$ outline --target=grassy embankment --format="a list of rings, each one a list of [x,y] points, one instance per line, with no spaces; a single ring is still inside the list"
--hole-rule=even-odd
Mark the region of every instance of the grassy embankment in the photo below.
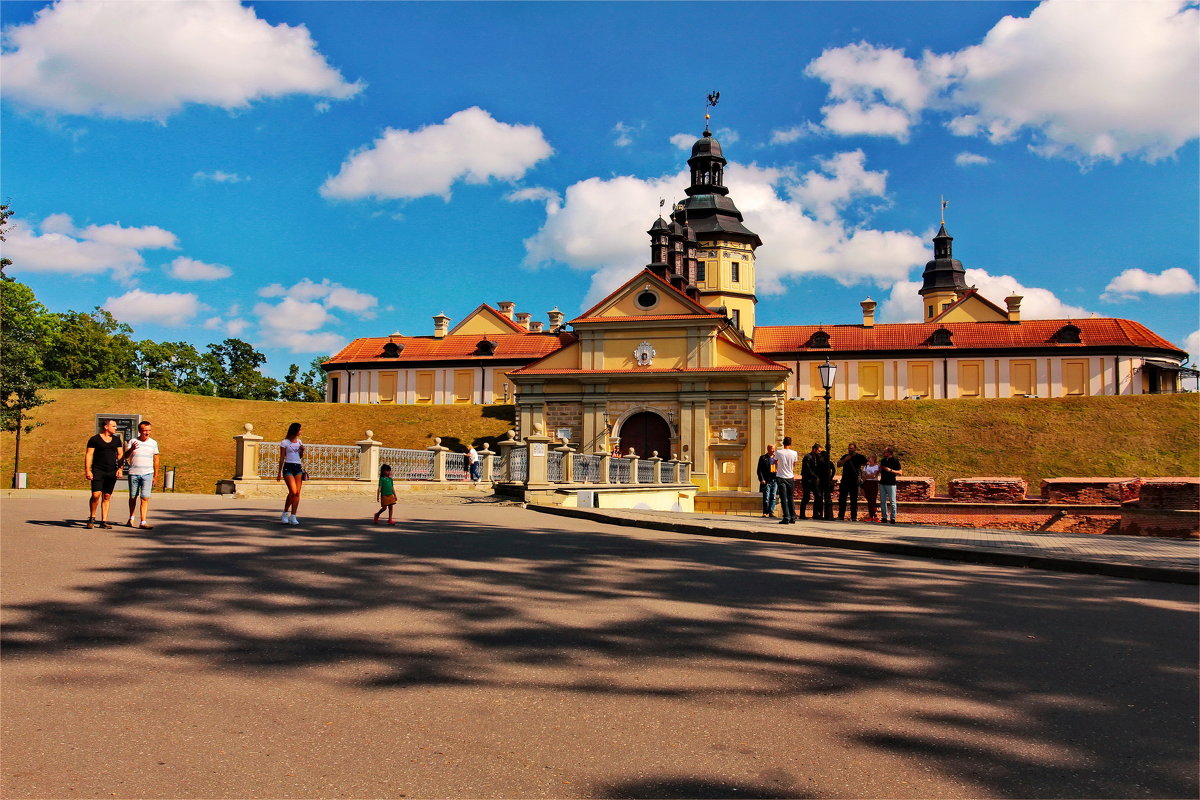
[[[1042,478],[1061,476],[1194,476],[1200,473],[1200,394],[1049,400],[962,400],[832,404],[831,424],[835,453],[842,452],[846,442],[854,438],[864,452],[879,452],[885,444],[895,445],[908,475],[934,476],[943,494],[951,477],[1018,476],[1028,479],[1034,494]],[[166,465],[178,466],[178,490],[211,493],[217,480],[232,476],[233,437],[247,421],[267,440],[278,440],[293,420],[304,424],[303,438],[310,443],[351,444],[371,430],[388,447],[425,448],[438,436],[450,447],[500,438],[512,424],[512,406],[376,406],[242,401],[140,390],[58,390],[46,392],[55,402],[35,410],[34,419],[45,423],[23,439],[21,469],[29,474],[30,488],[83,488],[82,453],[97,413],[139,413],[154,423]],[[801,451],[824,438],[823,402],[788,402],[787,431]],[[13,435],[0,433],[0,480],[7,487],[12,471]]]

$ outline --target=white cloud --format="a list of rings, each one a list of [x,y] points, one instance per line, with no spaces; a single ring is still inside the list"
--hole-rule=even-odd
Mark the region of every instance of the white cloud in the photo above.
[[[378,299],[374,296],[345,287],[326,278],[319,283],[304,277],[290,288],[276,283],[261,288],[258,292],[259,296],[268,298],[281,297],[291,301],[308,302],[321,301],[321,305],[327,309],[338,309],[351,312],[362,318],[374,318],[374,310],[378,305]]]
[[[638,126],[627,125],[622,122],[617,122],[613,129],[616,136],[613,144],[618,147],[626,147],[634,143],[633,134],[637,133],[644,129],[645,125],[644,123]]]
[[[1010,275],[992,275],[984,269],[966,268],[965,281],[968,286],[974,286],[984,298],[1004,308],[1006,297],[1013,294],[1022,296],[1021,319],[1042,319],[1087,318],[1093,313],[1084,308],[1063,303],[1051,290],[1025,286]],[[922,300],[918,293],[922,282],[904,280],[893,284],[890,295],[880,306],[880,320],[887,322],[917,322],[923,320]]]
[[[1101,297],[1103,301],[1113,302],[1130,299],[1139,294],[1167,295],[1188,294],[1200,291],[1200,286],[1193,275],[1183,268],[1176,267],[1166,269],[1157,274],[1150,273],[1138,268],[1124,270],[1107,285]]]
[[[808,122],[807,124],[794,126],[786,129],[776,129],[771,132],[771,136],[769,141],[770,145],[788,144],[819,131],[819,127],[815,126]]]
[[[249,177],[245,177],[235,173],[228,173],[222,170],[215,170],[211,172],[196,171],[193,176],[193,180],[199,183],[207,182],[220,183],[239,183],[251,181]]]
[[[1069,158],[1083,162],[1139,157],[1152,161],[1170,155],[1200,132],[1200,39],[1195,35],[1200,12],[1187,0],[1153,0],[1083,3],[1070,0],[1047,0],[1025,17],[1003,17],[978,44],[950,54],[924,53],[918,61],[897,50],[863,43],[827,50],[805,70],[829,84],[829,103],[823,108],[826,128],[835,133],[888,135],[904,141],[924,110],[946,111],[954,115],[948,124],[952,132],[965,136],[985,135],[996,144],[1028,133],[1032,149],[1045,156]]]
[[[880,173],[855,173],[854,165],[862,166],[852,152],[849,159],[829,162],[836,176],[839,162],[846,182],[839,184],[804,183],[788,171],[732,164],[725,170],[726,184],[753,229],[768,243],[757,256],[757,283],[760,294],[781,293],[785,281],[799,276],[827,276],[846,285],[864,282],[888,285],[907,276],[911,268],[928,260],[926,242],[911,233],[850,227],[835,218],[819,219],[793,196],[799,191],[828,204],[843,203],[852,195],[870,194],[864,187],[873,184]],[[659,198],[677,199],[690,178],[687,172],[647,180],[626,176],[608,179],[590,178],[567,187],[563,203],[549,206],[546,221],[538,232],[525,241],[527,267],[559,262],[593,275],[586,303],[593,302],[623,282],[650,260],[649,241],[644,232],[658,211]],[[882,193],[881,181],[875,187]]]
[[[530,201],[556,205],[561,205],[561,195],[556,191],[543,187],[529,187],[512,192],[504,197],[506,201],[513,202]]]
[[[116,278],[123,281],[146,269],[141,249],[177,249],[177,236],[156,226],[126,228],[119,224],[95,225],[77,231],[69,215],[53,214],[44,219],[40,235],[31,225],[19,220],[11,220],[4,247],[5,256],[13,260],[13,272],[20,271],[93,275],[109,272]]]
[[[227,278],[233,274],[232,269],[226,266],[217,264],[210,264],[182,256],[173,260],[164,270],[169,276],[179,280],[190,281],[202,281],[217,280]]]
[[[481,108],[473,107],[455,113],[440,124],[427,126],[415,131],[388,129],[370,146],[352,153],[342,165],[337,175],[327,179],[319,191],[326,198],[349,199],[372,197],[380,199],[437,196],[449,199],[452,185],[457,179],[480,185],[492,179],[517,180],[536,164],[554,153],[538,127],[530,125],[512,125],[498,121]]]
[[[39,11],[32,23],[5,29],[6,51],[0,58],[6,98],[49,112],[137,119],[164,119],[191,103],[238,109],[260,99],[305,94],[341,100],[359,93],[363,85],[347,83],[319,52],[305,26],[271,25],[235,0],[193,0],[189,2],[132,2],[61,0]]]
[[[960,166],[985,165],[990,164],[992,160],[985,156],[965,151],[958,153],[955,157],[955,165]]]
[[[203,307],[196,295],[189,293],[151,293],[138,289],[134,289],[118,297],[109,297],[102,306],[119,320],[128,323],[138,323],[145,322],[166,325],[183,325],[195,316]]]
[[[1196,330],[1187,336],[1183,343],[1183,348],[1189,355],[1189,364],[1195,365],[1200,362],[1200,330]]]
[[[812,211],[818,219],[827,220],[835,218],[840,210],[856,197],[884,197],[886,190],[887,172],[872,172],[865,169],[865,155],[861,149],[837,154],[831,158],[818,160],[824,174],[814,171],[806,172],[798,183],[788,188],[789,195]]]
[[[692,134],[684,133],[679,133],[670,137],[669,142],[680,150],[685,150],[689,151],[699,137]]]
[[[290,287],[274,284],[263,287],[258,291],[259,296],[267,298],[282,298],[276,303],[260,302],[252,309],[259,322],[258,335],[261,345],[286,348],[294,353],[329,352],[342,348],[346,341],[344,336],[319,329],[340,322],[331,311],[344,311],[362,318],[374,318],[379,299],[373,296],[324,279],[319,284],[305,278]]]

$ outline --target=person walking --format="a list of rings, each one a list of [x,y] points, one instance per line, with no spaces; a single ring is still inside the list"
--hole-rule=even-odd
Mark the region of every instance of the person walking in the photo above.
[[[852,521],[857,521],[857,513],[859,489],[861,481],[861,469],[867,462],[867,458],[858,452],[856,442],[850,442],[847,447],[847,452],[838,460],[837,465],[842,471],[838,494],[838,520],[845,520],[847,498],[850,502],[851,516]]]
[[[780,524],[795,524],[796,520],[794,492],[794,470],[798,454],[791,447],[792,441],[791,437],[784,437],[781,449],[774,452],[773,459],[775,469],[777,488],[780,500],[782,517]]]
[[[762,496],[762,516],[766,518],[773,517],[774,510],[778,494],[778,486],[773,458],[776,448],[772,445],[767,445],[765,454],[759,457],[757,465],[757,476],[760,482],[760,492]]]
[[[90,482],[89,514],[85,527],[91,529],[96,526],[108,529],[113,527],[107,521],[112,493],[121,472],[120,466],[124,455],[124,449],[121,437],[117,432],[117,422],[113,419],[105,420],[99,433],[89,438],[85,446],[84,463],[85,478]],[[100,519],[96,521],[96,514],[98,506],[100,510]]]
[[[876,457],[871,455],[862,469],[862,490],[868,506],[868,521],[878,522],[877,509],[877,500],[879,492],[879,486],[880,468]]]
[[[803,519],[810,499],[813,501],[813,519],[823,519],[823,505],[820,484],[820,455],[822,448],[819,443],[814,443],[810,452],[804,456],[801,467],[802,497],[800,507],[799,518]]]
[[[289,426],[286,436],[280,443],[279,465],[276,480],[283,480],[288,488],[288,492],[280,521],[282,524],[299,525],[299,521],[296,515],[300,498],[304,475],[303,462],[304,446],[300,438],[301,424],[293,421]]]
[[[394,525],[393,514],[393,508],[397,501],[392,476],[392,471],[390,465],[384,463],[380,468],[380,475],[377,490],[377,500],[380,504],[380,509],[374,515],[373,520],[375,524],[379,524],[380,517],[385,509],[388,514],[388,525]]]
[[[896,458],[892,447],[886,447],[883,452],[883,457],[880,461],[880,486],[882,513],[882,522],[896,524],[897,502],[897,477],[902,474],[902,466],[900,461]]]
[[[148,521],[148,511],[150,498],[160,465],[160,450],[157,441],[151,437],[152,424],[146,420],[138,424],[138,437],[130,442],[123,459],[128,463],[129,503],[129,518],[126,526],[148,529],[154,528]],[[135,515],[140,502],[140,524],[135,525]]]
[[[473,445],[469,445],[468,450],[466,455],[469,469],[469,476],[472,481],[480,481],[480,459],[478,454]]]

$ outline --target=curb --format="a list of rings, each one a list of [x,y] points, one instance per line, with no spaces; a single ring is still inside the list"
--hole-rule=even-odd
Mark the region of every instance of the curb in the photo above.
[[[757,541],[799,544],[974,563],[1173,583],[1188,585],[1200,585],[1200,572],[1194,570],[1028,555],[896,542],[838,538],[800,534],[732,530],[693,522],[676,522],[664,520],[645,520],[611,516],[591,510],[556,506],[542,506],[528,505],[529,510],[560,516],[571,517],[621,526],[661,530],[686,534]]]

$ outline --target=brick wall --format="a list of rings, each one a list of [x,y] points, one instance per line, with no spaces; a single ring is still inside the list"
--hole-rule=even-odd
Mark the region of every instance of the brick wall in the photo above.
[[[570,428],[572,432],[571,440],[574,445],[578,445],[583,431],[582,423],[583,419],[582,404],[578,402],[548,402],[545,407],[546,435],[557,439],[557,429],[562,428]]]
[[[1138,508],[1138,503],[1128,503],[1122,506],[1120,532],[1125,535],[1200,539],[1200,511],[1190,510],[1150,509]]]
[[[743,400],[711,400],[708,405],[710,429],[710,435],[713,440],[719,442],[726,442],[721,437],[721,431],[725,428],[735,428],[738,432],[737,443],[746,443],[748,435],[748,411],[747,402]]]
[[[1048,502],[1060,504],[1082,504],[1086,505],[1105,504],[1117,505],[1138,498],[1142,479],[1136,478],[1090,477],[1085,478],[1066,477],[1045,480],[1041,481],[1040,496]]]
[[[897,502],[913,502],[931,500],[935,495],[935,479],[931,477],[907,476],[900,476],[897,480]]]
[[[1142,482],[1138,504],[1138,508],[1149,509],[1200,510],[1200,478],[1149,478]]]
[[[956,502],[1014,503],[1024,501],[1029,483],[1023,479],[1008,477],[975,477],[951,479],[949,490],[951,499]]]

